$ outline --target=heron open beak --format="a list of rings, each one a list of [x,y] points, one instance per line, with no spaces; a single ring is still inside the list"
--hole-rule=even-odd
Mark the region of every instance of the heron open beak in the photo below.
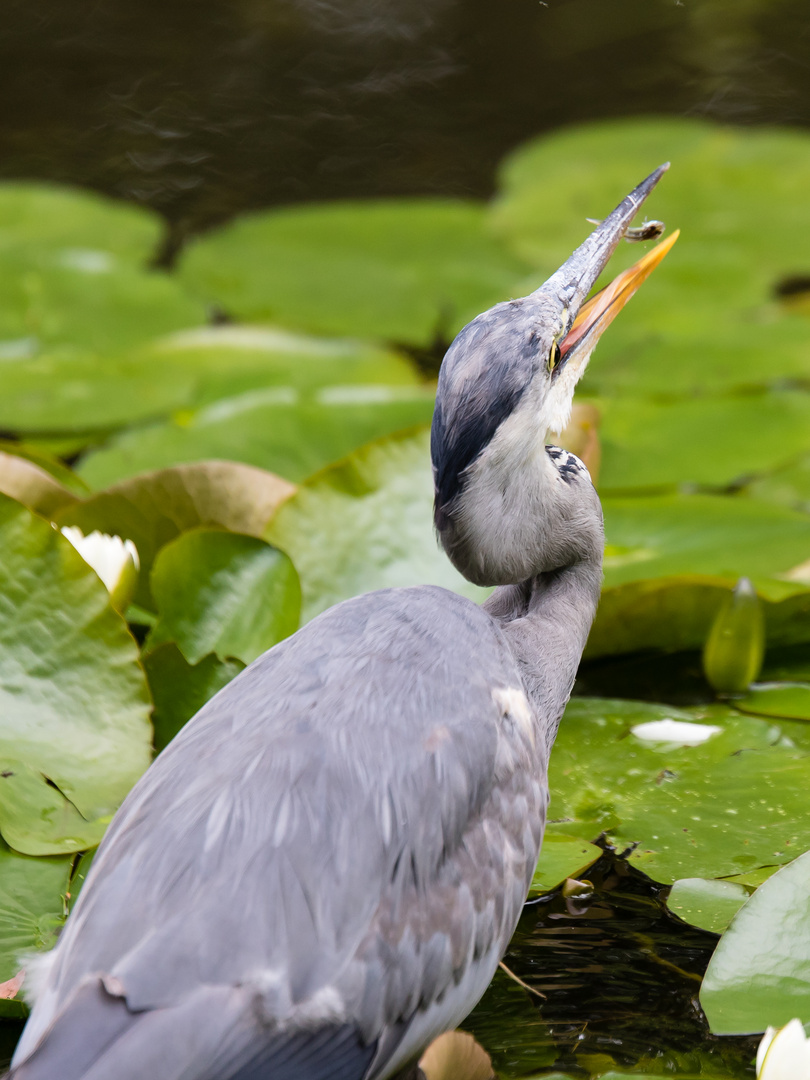
[[[559,343],[561,361],[567,360],[574,349],[583,347],[587,343],[590,349],[640,286],[659,264],[677,241],[681,230],[676,230],[673,234],[646,254],[631,267],[621,273],[608,285],[584,303],[576,317],[569,331]]]

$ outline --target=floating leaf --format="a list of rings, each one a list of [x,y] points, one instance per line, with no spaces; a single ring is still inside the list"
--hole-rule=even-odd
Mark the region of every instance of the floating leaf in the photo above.
[[[301,592],[296,569],[284,553],[254,537],[217,530],[192,529],[162,548],[155,561],[151,577],[152,590],[160,616],[149,637],[149,650],[165,642],[173,641],[190,664],[197,664],[210,652],[222,659],[236,658],[247,664],[298,628]]]
[[[595,862],[604,853],[602,849],[593,844],[563,835],[555,835],[551,826],[544,838],[540,856],[530,887],[530,895],[534,895],[552,890],[567,878],[576,877]]]
[[[627,582],[679,574],[702,574],[728,577],[736,581],[741,575],[752,578],[773,577],[796,563],[810,551],[810,517],[750,499],[703,495],[664,495],[647,497],[603,499],[607,546],[605,557],[605,585],[610,588]]]
[[[526,264],[508,252],[487,234],[485,206],[458,200],[425,198],[337,203],[279,209],[247,215],[190,243],[181,257],[179,271],[182,280],[237,318],[277,322],[317,333],[356,336],[428,345],[440,334],[449,339],[476,314],[515,294],[514,282],[526,273]]]
[[[474,598],[483,598],[487,592],[466,582],[440,550],[432,526],[433,487],[429,451],[429,431],[406,433],[370,444],[303,484],[295,496],[283,504],[267,529],[266,538],[290,555],[300,575],[303,593],[302,619],[306,621],[341,600],[378,588],[424,583],[441,585]]]
[[[0,406],[0,423],[12,430],[58,432],[109,430],[117,426],[165,418],[179,410],[191,410],[222,399],[263,391],[256,400],[282,403],[308,399],[322,388],[382,386],[417,389],[420,384],[413,366],[398,354],[359,342],[326,340],[294,334],[270,327],[240,326],[202,326],[157,338],[123,355],[99,355],[74,350],[51,350],[45,355],[4,361],[4,394]]]
[[[604,216],[633,185],[665,159],[674,165],[643,209],[673,227],[684,226],[684,239],[668,258],[666,271],[654,276],[633,301],[633,311],[610,328],[588,373],[589,386],[604,394],[703,394],[728,386],[768,385],[786,377],[806,376],[810,368],[806,352],[806,322],[772,302],[773,287],[784,275],[803,265],[802,230],[810,218],[804,193],[810,177],[810,141],[804,133],[762,129],[742,132],[701,121],[657,118],[615,121],[564,129],[520,147],[501,167],[501,194],[494,207],[492,226],[518,254],[539,266],[541,276],[554,270],[587,233],[586,217]],[[608,271],[611,275],[637,257],[637,250],[627,244],[618,250]]]
[[[135,645],[101,581],[57,530],[11,499],[0,495],[0,716],[0,762],[22,762],[28,770],[23,802],[31,811],[28,829],[17,813],[8,818],[0,806],[0,833],[8,822],[17,849],[36,854],[79,850],[99,841],[99,822],[106,822],[149,762],[151,738],[148,695]],[[63,817],[52,818],[56,796],[71,805],[64,808],[75,827],[67,837],[62,830]],[[29,782],[35,773],[38,777],[41,817],[33,816],[37,801]]]
[[[756,473],[780,466],[810,448],[810,394],[788,390],[738,396],[705,397],[683,402],[656,402],[631,398],[600,402],[602,459],[599,488],[602,493],[691,485],[723,487]],[[592,365],[598,369],[602,357],[597,356]]]
[[[47,517],[52,517],[59,510],[75,502],[77,498],[76,494],[60,484],[49,472],[25,458],[0,450],[0,492]]]
[[[30,429],[37,426],[36,404],[45,410],[42,419],[49,417],[46,399],[36,394],[35,375],[53,372],[64,377],[70,376],[63,366],[75,362],[91,363],[93,355],[118,353],[157,336],[205,322],[206,307],[185,291],[176,278],[161,271],[140,269],[101,251],[78,259],[63,251],[40,253],[27,248],[8,252],[0,251],[0,350],[9,397],[21,408],[31,410],[18,419]],[[70,401],[63,401],[62,410],[45,429],[76,430],[77,424],[70,419]],[[9,428],[7,417],[14,417],[7,400],[3,400],[0,422]],[[80,398],[72,404],[82,405]]]
[[[780,870],[761,886],[739,913],[719,944],[708,967],[700,993],[701,1004],[714,1034],[744,1034],[764,1031],[767,1026],[782,1026],[796,1016],[804,1022],[810,1021],[810,906],[807,901],[810,884],[810,855],[809,851]]]
[[[732,919],[749,897],[749,891],[740,883],[700,878],[683,878],[674,883],[667,898],[667,907],[676,915],[687,923],[721,935],[727,928]]]
[[[146,654],[143,661],[155,705],[153,716],[155,735],[155,749],[159,751],[165,747],[191,717],[212,697],[243,669],[244,664],[235,660],[223,661],[211,653],[194,665],[190,665],[173,642],[159,646]]]
[[[112,440],[105,449],[92,452],[79,465],[79,474],[93,487],[99,488],[144,471],[163,468],[176,464],[218,458],[240,461],[263,468],[297,482],[347,454],[371,439],[431,420],[434,400],[432,391],[398,386],[336,387],[319,390],[314,401],[302,401],[271,388],[248,393],[237,398],[222,400],[191,414],[177,416],[170,422],[127,432]]]
[[[587,658],[653,649],[672,651],[699,649],[706,639],[718,611],[734,585],[733,577],[722,578],[699,575],[683,575],[630,582],[603,591],[597,616],[586,649]],[[772,647],[810,640],[810,589],[784,586],[779,582],[761,578],[757,583],[765,619],[767,640]],[[609,546],[608,551],[616,551],[617,547]]]
[[[65,902],[64,898],[68,888],[72,859],[68,857],[33,858],[11,850],[0,840],[0,981],[10,980],[21,968],[21,960],[26,953],[50,949],[56,943],[56,936],[64,920]]]
[[[735,700],[734,705],[743,712],[766,716],[810,721],[810,683],[763,683],[751,686],[749,692],[743,697]]]
[[[97,530],[122,536],[133,541],[138,551],[141,566],[137,602],[149,608],[153,606],[149,584],[149,574],[157,552],[183,532],[199,526],[214,526],[259,537],[278,505],[295,491],[294,486],[272,473],[236,462],[203,461],[140,475],[122,482],[63,511],[57,518],[59,525],[76,525],[86,533]]]
[[[780,730],[767,722],[744,717],[727,708],[683,710],[637,702],[574,698],[565,711],[552,755],[549,776],[552,817],[569,836],[592,840],[604,832],[619,849],[638,844],[629,860],[657,881],[670,882],[683,877],[718,877],[785,862],[810,845],[810,816],[805,793],[810,782],[810,756],[780,743]],[[630,733],[640,723],[666,719],[721,727],[721,733],[696,746],[644,742]]]
[[[26,250],[60,250],[71,254],[74,261],[92,262],[92,254],[107,253],[141,267],[154,257],[165,226],[159,215],[129,202],[108,198],[84,189],[28,181],[0,183],[0,253],[22,248]]]

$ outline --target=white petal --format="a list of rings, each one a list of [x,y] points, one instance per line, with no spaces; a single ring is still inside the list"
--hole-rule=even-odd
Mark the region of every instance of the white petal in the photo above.
[[[88,565],[95,571],[110,593],[115,590],[127,565],[131,562],[135,567],[139,569],[139,559],[136,547],[131,540],[124,541],[118,536],[112,536],[95,531],[85,536],[79,528],[67,526],[61,529],[62,534],[74,547]]]
[[[676,743],[682,745],[699,745],[721,731],[721,727],[668,719],[648,722],[634,726],[631,730],[633,735],[644,741]]]
[[[765,1051],[762,1055],[762,1043],[757,1055],[758,1080],[810,1080],[810,1046],[801,1023],[798,1019],[794,1019],[775,1033],[769,1028],[762,1041],[765,1046]]]

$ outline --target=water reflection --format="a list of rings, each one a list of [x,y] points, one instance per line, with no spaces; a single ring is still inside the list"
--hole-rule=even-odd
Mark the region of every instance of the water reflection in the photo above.
[[[715,1038],[709,1031],[698,1002],[700,981],[718,937],[680,924],[668,913],[661,898],[663,889],[608,855],[587,872],[595,888],[592,897],[565,898],[559,891],[527,907],[505,960],[518,977],[546,996],[545,1004],[500,973],[482,1002],[464,1026],[487,1048],[500,1075],[516,1077],[558,1068],[579,1077],[618,1067],[642,1066],[654,1073],[690,1072],[699,1075],[754,1076],[752,1064],[758,1038]]]
[[[546,0],[325,0],[200,0],[192,5],[140,0],[127,4],[66,5],[58,0],[14,0],[6,6],[0,56],[4,109],[0,119],[0,176],[41,177],[86,184],[153,206],[169,217],[179,235],[251,207],[316,198],[434,192],[488,195],[496,167],[504,152],[532,134],[573,121],[646,112],[705,114],[733,121],[810,123],[810,12],[801,0]]]

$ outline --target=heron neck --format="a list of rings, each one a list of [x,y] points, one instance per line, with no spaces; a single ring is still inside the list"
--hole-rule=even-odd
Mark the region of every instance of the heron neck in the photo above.
[[[521,584],[498,587],[483,607],[500,626],[520,669],[526,690],[534,705],[550,749],[555,737],[560,717],[570,696],[577,670],[597,608],[602,580],[602,546],[592,556],[556,570],[543,572]]]

